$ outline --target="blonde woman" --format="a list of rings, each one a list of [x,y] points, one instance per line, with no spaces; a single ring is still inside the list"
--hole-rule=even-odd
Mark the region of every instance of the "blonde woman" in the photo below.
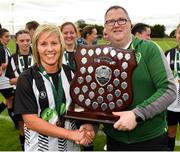
[[[62,65],[62,60],[64,48],[64,43],[63,38],[60,32],[58,27],[53,25],[40,25],[35,32],[33,36],[33,53],[34,61],[36,65],[21,74],[18,80],[15,99],[15,113],[22,114],[23,119],[25,123],[25,151],[76,151],[80,150],[78,143],[79,144],[87,144],[91,142],[95,135],[93,129],[91,125],[87,124],[81,125],[79,131],[76,127],[75,121],[71,120],[66,120],[62,117],[71,103],[71,99],[69,93],[69,84],[72,78],[70,69],[67,65]]]

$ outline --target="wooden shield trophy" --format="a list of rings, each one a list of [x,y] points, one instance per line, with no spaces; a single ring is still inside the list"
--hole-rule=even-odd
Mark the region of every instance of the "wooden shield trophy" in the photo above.
[[[121,111],[127,108],[131,104],[133,96],[131,80],[132,72],[136,66],[136,62],[134,50],[128,50],[120,49],[105,45],[87,46],[83,45],[80,46],[75,55],[75,58],[77,70],[71,84],[70,88],[70,92],[73,103],[68,110],[65,116],[65,118],[95,122],[104,123],[113,123],[119,119],[119,117],[112,115],[112,111]]]

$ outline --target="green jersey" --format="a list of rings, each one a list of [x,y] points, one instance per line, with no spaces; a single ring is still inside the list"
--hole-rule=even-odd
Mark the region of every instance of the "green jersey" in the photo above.
[[[145,141],[156,137],[161,135],[167,131],[166,116],[166,112],[165,110],[169,104],[171,104],[176,96],[176,88],[174,82],[173,76],[169,66],[167,62],[163,52],[158,45],[151,41],[146,41],[133,37],[132,39],[131,48],[135,49],[137,63],[137,67],[133,71],[132,77],[133,103],[125,110],[131,110],[140,116],[141,116],[144,121],[143,123],[137,125],[136,128],[131,131],[119,131],[114,129],[112,125],[104,125],[104,130],[106,134],[110,136],[114,139],[126,143],[135,143]]]

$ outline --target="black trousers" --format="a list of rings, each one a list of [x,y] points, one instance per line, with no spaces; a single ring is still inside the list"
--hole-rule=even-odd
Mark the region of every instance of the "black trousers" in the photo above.
[[[164,135],[161,135],[153,139],[147,141],[130,144],[128,144],[121,142],[117,141],[113,139],[109,136],[107,134],[107,151],[168,151],[168,141],[167,134],[162,134]]]

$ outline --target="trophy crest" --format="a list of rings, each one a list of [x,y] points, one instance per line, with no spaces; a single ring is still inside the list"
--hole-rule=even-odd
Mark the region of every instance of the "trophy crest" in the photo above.
[[[93,46],[81,45],[78,49],[75,55],[75,60],[77,69],[75,75],[73,79],[70,87],[70,91],[71,97],[73,102],[71,106],[68,110],[65,116],[67,118],[88,121],[104,123],[113,123],[120,118],[119,117],[112,115],[112,111],[120,111],[126,109],[132,102],[133,94],[132,89],[131,79],[132,73],[136,65],[136,60],[134,50],[127,50],[116,48],[110,46],[104,45],[99,45]]]

